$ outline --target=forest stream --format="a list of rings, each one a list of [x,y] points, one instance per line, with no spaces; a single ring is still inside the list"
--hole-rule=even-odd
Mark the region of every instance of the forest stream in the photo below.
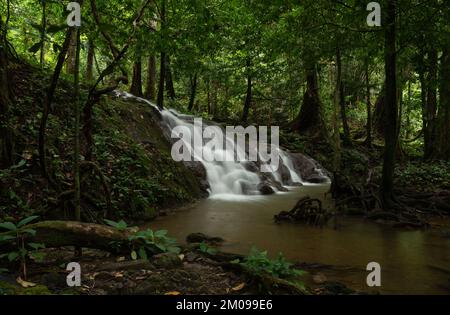
[[[450,264],[450,239],[442,237],[436,230],[404,230],[390,227],[360,218],[340,217],[336,221],[332,219],[323,229],[301,224],[276,224],[272,217],[280,211],[291,209],[299,198],[305,195],[323,199],[325,206],[331,202],[330,198],[325,198],[325,193],[329,189],[328,185],[306,185],[294,188],[287,192],[269,196],[223,196],[206,199],[191,207],[158,219],[150,224],[151,229],[168,229],[181,243],[189,233],[200,232],[226,239],[221,250],[234,253],[247,254],[252,246],[267,250],[270,256],[275,256],[280,252],[288,259],[294,262],[319,263],[334,265],[321,271],[327,278],[341,282],[356,290],[368,292],[374,291],[366,286],[367,264],[373,261],[380,263],[382,270],[382,286],[374,290],[384,294],[449,294],[444,286],[447,280],[445,272],[440,269]],[[437,226],[447,222],[435,222]]]

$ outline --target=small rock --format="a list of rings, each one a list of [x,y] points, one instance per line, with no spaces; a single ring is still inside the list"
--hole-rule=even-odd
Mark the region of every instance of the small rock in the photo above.
[[[313,276],[312,278],[313,280],[316,284],[322,284],[326,282],[327,281],[327,277],[322,273],[318,273],[314,275]]]
[[[201,243],[203,242],[212,244],[221,243],[225,241],[222,238],[218,237],[212,237],[202,233],[191,233],[186,237],[186,241],[189,243]]]

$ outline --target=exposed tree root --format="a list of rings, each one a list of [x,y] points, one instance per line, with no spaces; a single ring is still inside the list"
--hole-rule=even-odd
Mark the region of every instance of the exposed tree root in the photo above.
[[[332,191],[335,198],[338,211],[343,207],[352,208],[363,208],[369,220],[380,220],[393,221],[395,227],[402,227],[421,228],[429,226],[426,220],[428,216],[435,215],[450,215],[450,192],[444,191],[436,193],[426,193],[420,192],[410,189],[396,189],[392,204],[389,209],[383,209],[382,203],[379,194],[379,186],[371,180],[373,171],[369,170],[367,178],[364,183],[355,183],[346,176],[342,174],[335,174],[335,183]]]
[[[314,199],[307,196],[298,201],[296,205],[289,212],[285,211],[280,212],[279,214],[274,216],[276,222],[284,221],[297,222],[303,222],[315,226],[319,226],[321,227],[327,223],[331,216],[322,206],[322,202],[318,199]]]

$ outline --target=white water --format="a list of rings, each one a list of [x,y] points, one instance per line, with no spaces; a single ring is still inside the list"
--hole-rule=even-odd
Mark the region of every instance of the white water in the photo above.
[[[207,178],[210,188],[210,197],[217,199],[227,199],[240,200],[247,199],[249,195],[259,195],[258,186],[263,181],[258,174],[247,170],[245,166],[248,156],[244,150],[236,146],[235,147],[239,154],[243,154],[247,159],[242,162],[209,162],[213,159],[204,159],[203,157],[219,156],[234,157],[235,152],[228,150],[226,145],[224,149],[215,148],[211,146],[205,146],[206,143],[202,140],[200,145],[186,142],[183,138],[186,147],[190,150],[191,154],[195,159],[203,164],[207,173]],[[203,138],[202,134],[203,130],[194,129],[193,116],[181,114],[172,109],[169,110],[165,109],[161,110],[154,104],[149,101],[142,98],[136,97],[126,92],[116,91],[118,97],[135,99],[145,103],[153,107],[161,113],[163,120],[171,131],[175,126],[185,126],[189,131],[191,140],[195,137]],[[289,171],[292,183],[297,184],[304,184],[300,174],[295,169],[292,161],[286,152],[281,149],[278,149],[280,159]],[[276,170],[269,164],[268,164],[272,171],[273,178],[283,185],[282,177],[280,171],[280,167]],[[230,142],[234,143],[234,139],[225,137],[225,142]],[[277,189],[271,185],[275,192]]]

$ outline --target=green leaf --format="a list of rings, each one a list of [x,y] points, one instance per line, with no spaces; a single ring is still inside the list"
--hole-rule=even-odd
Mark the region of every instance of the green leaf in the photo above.
[[[156,237],[161,238],[167,235],[168,231],[166,230],[159,230],[155,232],[154,235]]]
[[[127,224],[124,220],[120,220],[117,224],[117,229],[121,230],[125,230],[127,228]]]
[[[16,237],[9,235],[3,235],[5,236],[0,236],[0,242],[5,241],[11,240],[16,238]]]
[[[148,259],[148,258],[145,248],[141,247],[139,250],[139,257],[142,259]]]
[[[22,227],[22,226],[26,225],[32,221],[38,218],[38,216],[31,216],[26,218],[25,218],[18,223],[17,226],[18,227]]]
[[[32,229],[27,229],[22,232],[26,233],[32,235],[32,236],[36,235],[36,230]]]
[[[132,260],[136,260],[137,259],[137,255],[136,251],[133,250],[131,253],[131,256]]]
[[[45,247],[45,245],[41,243],[28,243],[28,245],[32,248],[36,250],[40,249],[44,249]]]
[[[8,229],[8,230],[12,231],[16,231],[17,229],[16,225],[11,222],[2,222],[4,223],[0,223],[0,228]]]
[[[8,253],[8,257],[7,255],[9,261],[11,262],[15,260],[19,257],[19,252],[12,252]]]

